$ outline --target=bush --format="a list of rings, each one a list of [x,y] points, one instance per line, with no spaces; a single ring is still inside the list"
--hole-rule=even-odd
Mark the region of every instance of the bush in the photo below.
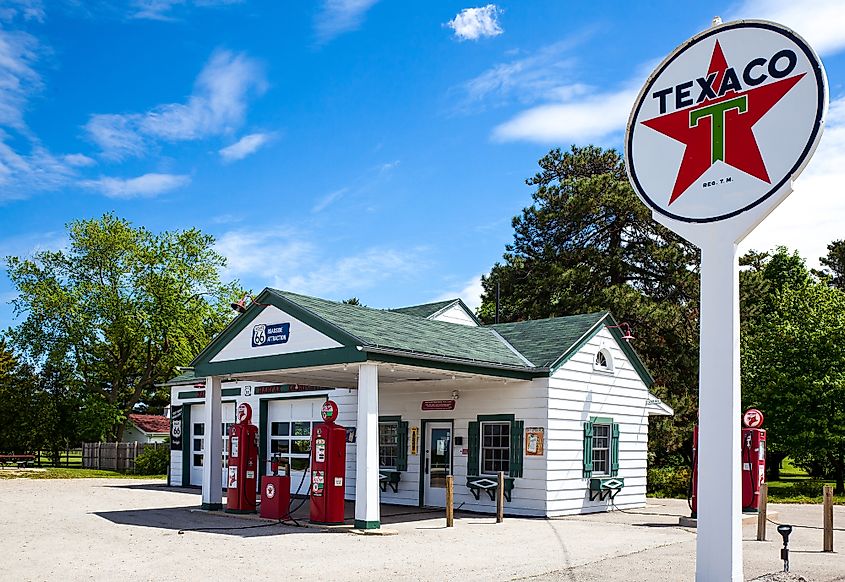
[[[168,443],[154,445],[146,445],[143,451],[135,458],[135,473],[142,475],[161,475],[167,473],[170,462],[170,448]]]
[[[647,494],[659,497],[678,498],[687,498],[691,490],[691,470],[687,467],[666,467],[662,468],[653,468],[648,470],[647,479]]]
[[[825,483],[819,480],[803,480],[792,483],[790,487],[790,495],[795,496],[801,496],[813,498],[820,497],[823,495],[823,487]]]

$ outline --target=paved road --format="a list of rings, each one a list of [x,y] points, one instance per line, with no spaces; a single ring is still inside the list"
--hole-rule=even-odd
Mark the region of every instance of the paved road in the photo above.
[[[352,580],[564,580],[573,582],[652,580],[664,582],[693,579],[695,532],[677,527],[677,516],[684,513],[684,502],[657,499],[638,512],[604,514],[547,520],[509,518],[498,526],[491,517],[459,515],[454,528],[446,530],[443,519],[434,513],[407,514],[407,508],[391,509],[397,516],[385,519],[395,536],[356,536],[345,532],[275,525],[239,530],[178,531],[201,527],[256,526],[259,522],[192,511],[199,503],[198,493],[168,489],[156,482],[119,480],[0,480],[0,556],[0,580],[105,580],[314,580]],[[813,582],[845,580],[845,553],[821,554],[821,531],[800,529],[793,536],[792,570]],[[745,573],[749,579],[780,569],[779,542],[753,542],[755,526],[745,526]],[[780,519],[798,524],[821,525],[821,509],[813,506],[769,506],[781,512]],[[836,527],[845,527],[845,508],[836,507]],[[837,544],[845,545],[845,535],[838,533]],[[770,539],[780,539],[771,525]]]

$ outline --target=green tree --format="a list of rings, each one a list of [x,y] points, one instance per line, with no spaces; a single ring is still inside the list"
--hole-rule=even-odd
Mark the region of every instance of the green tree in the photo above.
[[[226,260],[213,249],[213,238],[195,229],[154,233],[108,213],[98,219],[75,221],[69,224],[67,250],[37,252],[32,258],[6,257],[8,274],[19,295],[12,303],[21,323],[7,333],[13,345],[38,369],[62,374],[61,382],[78,386],[80,398],[89,421],[108,425],[107,439],[120,439],[126,417],[140,401],[156,401],[157,384],[175,374],[175,368],[189,362],[231,318],[229,303],[241,293],[236,284],[223,284],[219,277]]]
[[[742,344],[743,354],[742,361],[743,399],[747,404],[759,407],[766,415],[766,427],[770,434],[769,438],[784,448],[800,465],[829,467],[836,480],[836,495],[845,495],[845,351],[845,293],[820,282],[807,280],[796,285],[788,284],[773,293],[773,308],[767,317],[751,325],[750,332],[743,335]]]
[[[496,283],[501,285],[500,321],[506,322],[608,310],[634,328],[636,348],[656,378],[655,392],[676,408],[676,417],[657,421],[652,428],[651,449],[659,463],[674,455],[688,456],[691,449],[691,426],[697,415],[698,278],[699,250],[652,220],[649,209],[639,201],[630,186],[620,154],[613,150],[573,146],[570,151],[552,150],[539,161],[540,171],[525,182],[534,189],[533,203],[513,219],[514,238],[502,258],[482,280],[484,290],[478,316],[489,324],[495,317]]]
[[[814,271],[815,274],[827,280],[831,285],[843,290],[845,290],[845,240],[835,240],[827,246],[828,254],[819,259],[824,268],[818,271]]]

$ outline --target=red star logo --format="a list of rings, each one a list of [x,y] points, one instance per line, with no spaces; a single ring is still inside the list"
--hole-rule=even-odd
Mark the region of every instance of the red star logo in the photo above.
[[[721,160],[726,164],[767,183],[771,183],[752,128],[766,113],[804,77],[803,73],[744,91],[738,91],[733,88],[722,91],[728,66],[720,45],[717,40],[709,63],[707,79],[715,75],[710,85],[716,97],[709,97],[694,105],[644,121],[643,124],[685,145],[685,151],[669,201],[670,205],[679,197],[717,161]]]

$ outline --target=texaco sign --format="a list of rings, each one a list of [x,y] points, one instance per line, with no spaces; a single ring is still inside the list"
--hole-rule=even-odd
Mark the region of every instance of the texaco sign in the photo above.
[[[659,65],[640,93],[631,114],[626,137],[626,159],[631,182],[641,199],[658,213],[680,221],[702,223],[723,220],[754,208],[797,176],[811,156],[820,137],[827,101],[825,75],[819,58],[801,37],[781,25],[762,21],[737,21],[709,29],[680,46]]]

